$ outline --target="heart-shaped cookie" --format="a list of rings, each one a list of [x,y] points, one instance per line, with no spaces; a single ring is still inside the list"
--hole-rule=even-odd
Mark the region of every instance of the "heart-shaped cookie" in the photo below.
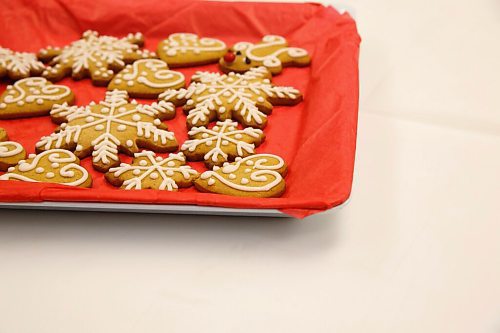
[[[128,65],[120,72],[113,79],[108,86],[108,90],[118,89],[127,91],[130,97],[145,98],[157,98],[159,94],[168,89],[176,89],[185,87],[185,78],[182,73],[175,71],[169,70],[167,63],[161,60],[155,59],[143,59],[135,61],[132,65]]]
[[[29,155],[27,160],[22,160],[14,167],[9,168],[6,174],[0,176],[0,180],[15,180],[31,182],[45,182],[61,184],[72,186],[85,187],[91,187],[92,180],[87,170],[80,166],[80,161],[72,152],[62,149],[52,149],[41,153],[37,155],[33,154]]]
[[[48,115],[51,109],[54,104],[61,104],[65,102],[71,104],[74,102],[74,95],[70,89],[66,86],[53,84],[44,78],[38,77],[31,77],[20,80],[9,86],[0,97],[0,119],[8,119],[39,116]]]
[[[22,146],[22,145],[16,142],[12,141],[5,141],[0,143],[0,171],[5,171],[9,168],[17,164],[21,160],[26,159],[26,152]]]

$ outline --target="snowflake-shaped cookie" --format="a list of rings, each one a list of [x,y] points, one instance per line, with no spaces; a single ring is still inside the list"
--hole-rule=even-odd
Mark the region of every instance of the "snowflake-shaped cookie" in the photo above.
[[[221,56],[223,56],[227,50],[226,45],[223,41],[217,39],[204,37],[200,38],[198,35],[190,33],[173,33],[166,39],[159,43],[157,53],[160,58],[168,63],[170,67],[181,67],[199,65],[217,62]]]
[[[254,153],[254,148],[262,143],[265,137],[263,130],[248,127],[243,129],[237,129],[238,123],[228,120],[217,122],[215,126],[210,129],[205,127],[193,127],[188,133],[190,140],[185,141],[181,148],[183,152],[190,161],[197,161],[204,160],[205,164],[209,167],[216,165],[221,165],[225,162],[234,160],[237,157],[244,157]]]
[[[92,183],[92,179],[87,170],[80,166],[80,161],[72,152],[62,149],[53,149],[41,153],[37,155],[33,154],[29,155],[27,160],[20,160],[17,165],[8,169],[8,173],[0,176],[0,180],[16,180],[30,182],[45,182],[61,184],[70,186],[87,187],[91,187]]]
[[[99,85],[107,85],[117,71],[121,70],[126,64],[142,58],[152,58],[156,57],[155,53],[147,50],[140,50],[138,46],[143,44],[144,38],[141,33],[131,34],[124,38],[118,38],[110,36],[100,36],[97,32],[89,30],[83,33],[82,38],[61,49],[57,47],[50,47],[40,50],[38,57],[45,62],[49,62],[49,66],[41,75],[52,81],[57,81],[70,74],[76,81],[85,77],[90,77],[94,84]]]
[[[166,130],[166,126],[162,124],[161,119],[171,119],[175,114],[175,108],[171,103],[163,102],[146,105],[139,105],[136,101],[128,102],[128,94],[124,91],[114,90],[106,93],[106,98],[98,104],[93,103],[85,107],[69,106],[65,104],[55,106],[50,113],[55,122],[67,121],[67,123],[62,123],[59,130],[49,136],[44,137],[35,145],[38,152],[55,148],[61,148],[73,151],[80,159],[89,155],[93,155],[93,165],[96,170],[106,172],[110,168],[121,164],[118,155],[118,151],[131,155],[139,151],[139,147],[145,148],[160,152],[169,152],[177,150],[178,145],[173,133]]]
[[[191,186],[193,181],[199,176],[198,172],[185,164],[186,160],[183,153],[171,154],[166,158],[156,156],[154,152],[148,151],[143,151],[134,155],[133,163],[129,164],[122,163],[119,167],[111,168],[105,177],[112,185],[120,187],[127,190],[136,189],[151,189],[172,191],[176,191],[180,188]]]
[[[15,52],[9,49],[0,47],[0,78],[6,76],[6,75],[13,80],[16,80],[32,76],[40,75],[44,71],[45,67],[42,62],[38,61],[36,55],[32,53],[22,52]]]
[[[197,126],[206,126],[211,121],[217,119],[222,120],[235,119],[245,126],[260,128],[264,128],[267,122],[267,116],[272,110],[272,105],[292,105],[298,103],[302,100],[302,94],[296,89],[291,87],[273,86],[270,81],[271,75],[264,67],[254,68],[243,74],[230,73],[224,74],[205,72],[197,72],[192,78],[192,82],[187,89],[169,90],[160,95],[160,99],[172,102],[177,105],[185,104],[184,109],[187,114],[187,121],[188,127]]]
[[[231,163],[225,163],[222,168],[214,167],[212,171],[207,171],[201,174],[199,178],[195,180],[195,185],[197,189],[203,192],[207,192],[248,197],[279,197],[285,192],[285,184],[284,177],[287,171],[287,167],[284,161],[281,157],[270,154],[258,154],[243,158],[237,158],[235,162]]]

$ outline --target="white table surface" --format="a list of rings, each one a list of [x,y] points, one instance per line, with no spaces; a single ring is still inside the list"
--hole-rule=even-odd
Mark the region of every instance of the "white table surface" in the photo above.
[[[216,217],[24,211],[4,210],[0,219],[0,333],[83,332],[273,332],[356,332],[441,333],[500,332],[500,3],[495,0],[467,1],[379,1],[357,0],[349,4],[355,11],[363,40],[361,55],[361,90],[358,147],[354,186],[350,204],[338,212],[321,214],[302,221],[287,219]]]

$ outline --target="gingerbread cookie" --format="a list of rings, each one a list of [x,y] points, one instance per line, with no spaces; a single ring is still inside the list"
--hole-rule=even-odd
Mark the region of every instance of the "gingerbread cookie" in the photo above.
[[[45,67],[42,62],[38,61],[36,55],[32,53],[22,52],[15,52],[9,49],[0,47],[0,78],[6,76],[13,80],[22,79],[31,76],[35,76],[39,75],[44,71]]]
[[[55,122],[68,121],[61,124],[59,130],[49,136],[43,137],[36,145],[37,152],[58,148],[68,149],[75,152],[76,156],[82,158],[93,155],[93,166],[97,171],[106,172],[110,168],[120,164],[118,151],[131,155],[139,151],[139,147],[161,152],[169,152],[177,150],[178,145],[173,133],[166,130],[167,128],[160,120],[165,119],[171,119],[175,114],[175,107],[170,103],[165,102],[155,103],[151,105],[140,105],[134,100],[129,103],[127,92],[116,90],[106,92],[106,98],[98,104],[92,103],[86,107],[70,107],[66,105],[56,105],[50,113]]]
[[[10,167],[14,166],[21,160],[26,159],[26,152],[22,146],[22,145],[16,142],[12,141],[4,141],[0,143],[0,171],[6,171]]]
[[[6,131],[4,130],[6,129],[0,128],[0,142],[5,141],[9,140],[8,139],[8,136]]]
[[[143,189],[149,189],[173,191],[177,191],[180,187],[182,188],[191,186],[194,180],[199,176],[198,172],[186,164],[186,159],[182,153],[170,154],[167,158],[163,158],[150,151],[143,151],[134,155],[133,163],[129,164],[122,163],[119,167],[111,168],[105,177],[112,185],[128,190],[134,189],[138,190]]]
[[[264,128],[267,123],[267,114],[271,113],[273,105],[293,105],[299,103],[302,99],[301,93],[296,89],[291,87],[273,86],[270,81],[271,74],[263,67],[253,68],[243,74],[230,73],[224,74],[205,72],[197,72],[192,78],[192,82],[187,89],[169,90],[160,95],[160,99],[171,102],[177,105],[184,105],[184,109],[187,114],[187,127],[198,126],[206,126],[211,121],[217,119],[222,120],[235,119],[245,126]]]
[[[235,72],[242,73],[254,67],[264,66],[274,75],[278,74],[282,71],[283,67],[293,66],[297,67],[301,67],[309,65],[311,60],[307,51],[303,49],[294,47],[288,47],[288,43],[284,37],[273,35],[265,35],[260,43],[255,44],[247,42],[240,42],[236,44],[220,59],[219,63],[220,67],[223,72]]]
[[[136,60],[144,58],[156,58],[155,53],[147,50],[140,50],[138,46],[142,46],[144,42],[144,38],[141,33],[131,34],[123,38],[119,38],[108,36],[100,36],[97,32],[89,30],[83,33],[82,38],[61,49],[57,47],[50,47],[40,50],[37,57],[42,61],[50,63],[42,75],[53,82],[58,81],[66,76],[71,75],[73,79],[77,80],[90,77],[94,85],[105,86],[113,78],[114,74],[124,68],[126,64],[131,63]]]
[[[226,44],[220,40],[206,37],[201,38],[195,34],[187,33],[175,33],[170,35],[167,39],[159,43],[157,50],[158,57],[167,62],[170,67],[183,67],[215,63],[227,52]]]
[[[15,180],[31,182],[47,182],[89,188],[92,184],[92,180],[87,170],[80,166],[80,161],[72,152],[61,149],[53,149],[41,153],[37,155],[33,154],[29,155],[27,160],[22,160],[14,167],[9,168],[6,174],[0,176],[0,180]]]
[[[285,192],[285,183],[284,179],[287,169],[286,165],[282,158],[278,156],[270,154],[257,154],[242,159],[238,157],[234,163],[225,163],[222,168],[214,167],[212,171],[207,171],[201,174],[199,178],[195,180],[195,186],[199,191],[247,197],[279,197]]]
[[[227,119],[226,120],[217,122],[215,126],[211,128],[201,127],[193,127],[188,133],[190,139],[185,141],[181,148],[183,152],[190,161],[204,161],[207,166],[211,167],[215,165],[220,166],[225,162],[234,160],[237,157],[244,157],[254,153],[254,148],[260,145],[264,140],[265,136],[262,130],[248,127],[243,129],[237,129],[238,123]]]
[[[168,65],[164,61],[157,59],[142,59],[136,61],[131,65],[127,65],[124,69],[115,76],[108,86],[108,90],[118,89],[127,91],[130,97],[145,98],[157,98],[159,94],[163,92],[167,89],[177,89],[185,86],[185,79],[182,73],[168,69]]]
[[[12,85],[7,86],[7,88],[0,97],[0,119],[9,119],[27,117],[31,117],[48,115],[53,105],[66,102],[72,104],[74,101],[74,95],[68,86],[54,84],[41,77],[31,77],[17,81]]]

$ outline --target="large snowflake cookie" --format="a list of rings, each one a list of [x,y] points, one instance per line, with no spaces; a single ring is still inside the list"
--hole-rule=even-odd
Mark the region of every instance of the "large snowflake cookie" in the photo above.
[[[289,47],[286,39],[280,36],[272,35],[265,35],[260,43],[255,44],[247,42],[240,42],[236,44],[220,59],[219,64],[222,71],[227,72],[237,72],[241,73],[246,71],[253,67],[265,66],[273,75],[279,74],[284,67],[292,66],[301,67],[309,65],[311,60],[307,51],[301,48],[293,47]]]
[[[50,111],[53,105],[66,102],[72,104],[74,100],[74,95],[70,89],[66,86],[53,84],[42,77],[31,77],[17,81],[12,85],[7,86],[7,88],[0,97],[0,119],[8,119],[26,117],[30,117],[47,115]]]
[[[160,95],[160,99],[171,102],[177,105],[184,105],[184,109],[187,114],[187,121],[188,127],[197,126],[205,126],[215,119],[223,120],[230,119],[235,119],[245,126],[264,128],[267,123],[267,114],[271,113],[273,105],[293,105],[299,103],[302,99],[301,93],[293,87],[275,86],[270,82],[271,74],[263,67],[254,68],[243,74],[230,73],[224,74],[205,72],[197,72],[192,78],[192,82],[187,89],[169,90]]]
[[[106,98],[98,104],[93,103],[85,107],[69,106],[65,104],[55,106],[50,113],[55,122],[67,121],[60,125],[60,129],[49,136],[44,137],[35,145],[38,152],[55,148],[61,148],[73,151],[80,158],[93,155],[93,166],[97,171],[105,172],[121,163],[117,152],[121,152],[131,155],[139,151],[139,147],[161,152],[169,152],[177,150],[178,145],[173,133],[167,130],[166,126],[160,121],[164,119],[171,119],[175,114],[175,108],[171,103],[163,102],[146,105],[140,105],[135,101],[129,102],[127,92],[116,90],[106,92]]]
[[[38,61],[36,55],[32,53],[22,52],[15,52],[9,49],[0,47],[0,78],[6,76],[13,80],[16,80],[32,76],[40,75],[44,70],[45,68],[42,62]]]
[[[105,176],[108,181],[113,185],[127,190],[136,189],[151,189],[172,191],[176,191],[180,188],[189,187],[199,175],[197,171],[186,165],[186,159],[182,153],[175,154],[171,153],[167,158],[163,158],[150,151],[143,151],[134,155],[133,163],[129,164],[122,163],[119,167],[111,168]]]
[[[17,164],[21,160],[26,159],[26,152],[21,144],[13,141],[4,141],[0,140],[0,156],[0,171],[5,171],[9,168]]]
[[[219,166],[228,161],[231,161],[238,157],[243,157],[254,154],[254,148],[262,143],[265,137],[263,130],[248,127],[243,129],[237,129],[238,123],[228,120],[217,122],[215,126],[211,128],[201,127],[193,127],[188,133],[190,139],[184,142],[181,148],[182,151],[190,161],[204,161],[207,166],[211,167],[215,165]]]
[[[194,182],[197,189],[203,192],[207,192],[248,197],[279,197],[285,192],[285,184],[284,177],[287,170],[287,166],[281,157],[269,154],[257,154],[242,159],[238,158],[234,163],[226,163],[221,167],[214,167],[213,171],[206,171]]]
[[[110,36],[100,36],[97,32],[89,30],[83,33],[82,38],[61,49],[58,47],[50,47],[40,50],[37,57],[44,62],[48,62],[50,66],[43,72],[43,76],[52,81],[56,81],[60,80],[66,76],[70,75],[76,80],[82,79],[89,76],[95,85],[107,85],[114,75],[114,73],[119,71],[125,67],[125,65],[139,59],[156,57],[155,53],[147,50],[140,50],[138,46],[142,46],[144,42],[144,38],[141,33],[131,34],[123,38],[118,38]]]
[[[215,63],[227,52],[226,44],[222,41],[217,39],[202,37],[201,39],[198,35],[190,33],[173,33],[166,39],[160,42],[157,49],[157,53],[160,58],[168,63],[170,67],[181,67],[207,64],[210,63]]]
[[[61,149],[53,149],[41,153],[37,155],[33,154],[29,155],[27,160],[22,160],[14,167],[9,168],[6,174],[0,176],[0,180],[15,180],[31,182],[45,182],[61,184],[72,186],[85,187],[91,187],[92,180],[87,170],[80,166],[80,161],[72,152]]]
[[[177,89],[185,86],[185,78],[182,73],[175,71],[169,70],[167,63],[158,59],[143,59],[135,61],[132,65],[127,65],[124,69],[115,76],[108,86],[108,90],[118,89],[127,91],[131,97],[144,98],[157,98],[159,94],[168,89]]]

